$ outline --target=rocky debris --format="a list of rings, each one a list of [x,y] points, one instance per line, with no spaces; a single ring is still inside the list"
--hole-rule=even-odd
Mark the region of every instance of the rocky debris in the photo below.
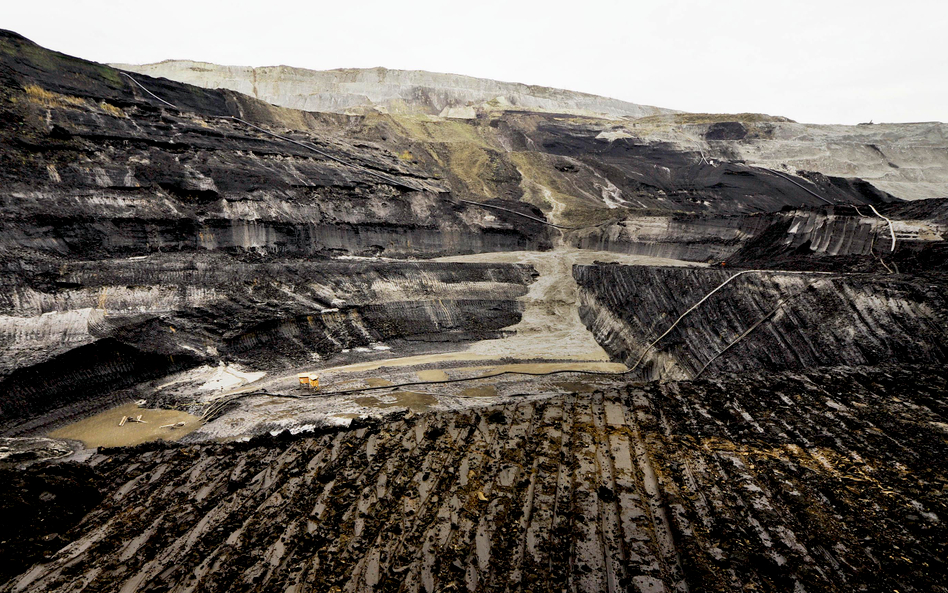
[[[46,560],[68,542],[65,535],[82,519],[84,515],[103,500],[99,488],[103,483],[103,476],[93,468],[78,463],[44,464],[32,465],[24,469],[3,468],[7,459],[0,460],[0,484],[3,492],[0,498],[0,555],[4,559],[0,564],[0,580],[6,581],[30,566],[34,562]]]
[[[34,463],[62,458],[72,454],[75,448],[68,442],[58,439],[34,437],[26,438],[0,438],[0,468],[19,467],[24,467]]]
[[[945,378],[940,367],[839,368],[788,374],[729,376],[707,381],[642,385],[618,382],[595,391],[485,409],[394,417],[308,436],[267,437],[240,444],[170,447],[162,445],[103,451],[92,460],[103,499],[78,525],[64,534],[60,551],[6,582],[3,591],[196,590],[210,591],[335,590],[536,590],[550,585],[571,590],[842,591],[944,591],[946,454]]]
[[[948,359],[948,324],[948,288],[942,275],[924,276],[770,271],[604,265],[576,266],[573,271],[583,296],[579,316],[610,355],[635,369],[637,377],[687,379],[704,372],[711,374],[729,371],[804,369],[825,365],[868,365],[888,363],[942,363]]]
[[[948,179],[943,125],[814,128],[771,117],[663,113],[624,121],[454,102],[418,92],[423,108],[466,119],[371,113],[358,116],[294,111],[243,95],[123,72],[45,50],[10,32],[0,34],[0,430],[30,435],[124,401],[207,412],[208,423],[175,444],[79,451],[87,466],[51,465],[72,444],[17,439],[0,443],[9,465],[28,466],[0,482],[1,591],[290,591],[559,589],[590,591],[945,591],[946,391],[945,200],[906,204],[899,199],[937,195]],[[728,264],[711,268],[607,265],[569,246]],[[105,418],[111,429],[169,435],[168,422],[132,403]],[[317,370],[333,385],[384,389],[301,398],[296,373]],[[486,378],[480,364],[541,372],[565,363],[573,375]],[[440,390],[391,383],[452,379],[465,380]],[[419,260],[472,254],[489,262]],[[602,260],[642,263],[637,256],[606,254]],[[641,378],[702,380],[630,384]]]

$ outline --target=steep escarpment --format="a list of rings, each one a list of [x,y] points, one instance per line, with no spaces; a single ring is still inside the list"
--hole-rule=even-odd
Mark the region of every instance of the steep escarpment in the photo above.
[[[1,591],[150,590],[351,591],[549,589],[552,582],[576,591],[749,591],[941,590],[945,565],[946,467],[944,375],[931,366],[723,377],[712,382],[624,385],[604,380],[579,393],[568,388],[543,399],[470,410],[393,417],[305,436],[255,439],[249,443],[106,450],[91,459],[102,498],[78,525],[64,532],[35,520],[35,533],[61,542],[58,553],[17,557],[17,575],[0,586]]]
[[[151,257],[140,259],[57,264],[6,273],[0,330],[0,387],[4,394],[0,407],[4,429],[29,427],[24,421],[68,405],[74,415],[95,404],[87,399],[205,362],[237,361],[258,369],[284,368],[310,363],[353,347],[384,347],[413,342],[463,342],[500,336],[499,330],[518,322],[523,306],[516,300],[525,293],[534,273],[530,267],[505,264],[457,266],[431,263],[325,262],[246,263],[223,257]]]
[[[616,222],[569,232],[566,239],[578,248],[679,259],[689,261],[720,261],[727,258],[737,251],[748,241],[773,225],[770,215],[763,214],[714,216],[681,214],[664,215],[631,216]]]
[[[579,248],[719,263],[726,260],[727,265],[755,268],[892,272],[913,272],[944,269],[948,247],[948,217],[945,198],[909,202],[896,202],[872,205],[824,205],[820,207],[784,208],[777,212],[740,215],[648,214],[629,216],[623,220],[567,232],[565,238]]]
[[[514,266],[473,266],[459,272],[441,265],[332,263],[339,256],[431,257],[498,250],[548,249],[553,241],[538,209],[517,202],[493,201],[494,209],[460,202],[426,171],[377,142],[348,140],[331,130],[345,120],[278,108],[230,91],[206,90],[166,80],[132,79],[111,68],[45,50],[15,34],[3,31],[0,35],[0,121],[0,232],[0,378],[2,427],[25,429],[57,409],[70,416],[117,397],[121,389],[205,362],[238,361],[258,368],[311,362],[348,348],[399,340],[451,342],[496,337],[500,329],[516,323],[531,271]]]
[[[717,116],[644,110],[618,120],[586,109],[637,109],[547,89],[382,71],[311,74],[287,70],[208,69],[202,82],[262,75],[252,96],[125,72],[43,50],[13,33],[0,33],[0,435],[0,490],[0,544],[0,592],[47,591],[538,591],[937,591],[946,593],[948,285],[948,200],[903,201],[937,192],[948,180],[943,124],[820,129],[765,115]],[[264,93],[350,113],[307,113],[259,101]]]
[[[804,369],[830,365],[873,365],[887,362],[938,363],[946,360],[948,305],[946,283],[942,277],[891,276],[800,272],[734,271],[707,269],[602,265],[574,267],[574,275],[582,290],[581,319],[611,356],[635,368],[636,377],[689,379],[703,373],[710,375],[728,371]]]

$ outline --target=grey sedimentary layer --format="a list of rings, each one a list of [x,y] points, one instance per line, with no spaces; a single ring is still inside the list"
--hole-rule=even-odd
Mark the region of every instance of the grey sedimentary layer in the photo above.
[[[643,106],[586,94],[453,75],[383,69],[312,71],[283,66],[254,68],[172,60],[148,65],[116,64],[118,68],[210,88],[226,88],[281,106],[312,111],[359,112],[367,108],[399,113],[422,113],[473,118],[476,111],[535,110],[591,115],[607,118],[636,118],[638,122],[603,120],[591,125],[592,136],[611,142],[629,137],[649,143],[669,143],[680,151],[700,154],[707,162],[738,161],[787,173],[812,170],[831,177],[865,179],[877,188],[903,199],[948,197],[948,125],[940,122],[906,123],[849,126],[805,124],[758,114],[710,115],[678,114],[670,110]],[[502,136],[496,139],[498,148],[509,150],[510,144]]]
[[[580,248],[696,261],[721,262],[742,267],[824,270],[845,269],[868,271],[893,272],[893,266],[902,272],[944,268],[948,248],[948,198],[917,201],[877,204],[874,211],[866,205],[856,206],[843,205],[784,210],[779,212],[720,216],[683,214],[630,216],[622,220],[568,232],[564,237],[573,245]]]

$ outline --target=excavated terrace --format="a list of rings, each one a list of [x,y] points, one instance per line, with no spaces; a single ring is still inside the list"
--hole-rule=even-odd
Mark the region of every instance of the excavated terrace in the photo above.
[[[0,31],[0,554],[0,592],[393,591],[729,591],[946,591],[948,496],[948,284],[948,195],[943,124],[822,129],[763,116],[708,116],[648,108],[620,121],[591,115],[586,108],[643,109],[637,106],[513,85],[502,86],[542,112],[492,102],[462,106],[463,94],[502,87],[471,79],[442,106],[437,92],[390,91],[418,97],[420,115],[314,113],[281,108],[241,94],[124,72],[43,49],[14,33]],[[300,387],[302,372],[319,373],[320,391]]]

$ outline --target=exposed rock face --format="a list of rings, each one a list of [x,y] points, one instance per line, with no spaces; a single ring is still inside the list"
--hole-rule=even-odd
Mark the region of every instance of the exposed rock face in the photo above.
[[[730,371],[808,369],[823,365],[873,365],[894,362],[943,362],[948,360],[948,287],[943,278],[887,277],[878,275],[797,273],[605,265],[574,267],[574,274],[582,291],[581,318],[611,356],[636,369],[636,377],[690,379],[702,372],[711,375]],[[708,294],[708,301],[697,305]],[[730,282],[711,294],[732,277]]]
[[[406,170],[393,155],[376,146],[342,144],[327,140],[314,150],[278,140],[238,122],[213,117],[268,109],[222,91],[194,91],[179,84],[167,92],[157,84],[153,88],[184,107],[194,106],[195,112],[162,112],[135,97],[136,87],[110,70],[111,79],[94,71],[75,96],[40,88],[32,70],[17,62],[11,65],[18,81],[5,89],[16,102],[3,105],[8,117],[22,121],[20,128],[4,130],[4,212],[0,249],[9,253],[36,252],[87,257],[145,254],[155,250],[176,251],[260,250],[293,255],[333,254],[427,256],[473,251],[534,248],[550,245],[541,227],[521,217],[508,224],[501,220],[515,217],[460,204],[440,192],[410,190],[429,187],[420,172]],[[7,45],[28,43],[7,37]]]
[[[699,151],[710,160],[741,161],[753,166],[790,173],[812,171],[831,177],[864,179],[880,190],[906,200],[947,197],[948,191],[948,123],[938,122],[846,126],[796,123],[785,119],[754,114],[718,115],[700,114],[671,114],[618,123],[602,133],[609,138],[637,138],[650,142],[661,141],[673,143],[683,150]]]
[[[617,222],[570,232],[567,237],[576,246],[583,249],[592,249],[658,257],[664,257],[692,261],[720,261],[726,259],[750,239],[765,231],[772,223],[771,217],[764,215],[743,216],[739,215],[721,216],[700,216],[680,214],[630,217]]]
[[[519,319],[518,297],[525,292],[533,271],[515,266],[472,266],[460,271],[437,265],[300,261],[299,257],[358,256],[432,256],[481,251],[549,248],[549,228],[514,213],[542,214],[524,204],[508,203],[505,210],[490,210],[458,202],[421,173],[378,145],[323,138],[314,151],[223,116],[235,115],[267,126],[282,122],[306,128],[322,125],[311,116],[288,112],[230,92],[201,90],[176,83],[152,81],[151,90],[181,109],[168,108],[112,69],[43,50],[13,33],[0,34],[0,118],[14,124],[0,128],[0,205],[0,353],[0,427],[30,429],[28,420],[60,408],[66,416],[87,411],[96,397],[200,363],[225,358],[261,365],[304,363],[354,345],[437,336],[440,341],[490,338]]]
[[[903,272],[943,269],[948,261],[948,199],[931,199],[922,201],[879,204],[872,207],[843,205],[784,210],[763,214],[710,216],[689,214],[632,216],[620,221],[568,232],[565,238],[579,248],[719,263],[723,261],[738,267],[813,270],[837,270],[844,268],[854,271]]]
[[[944,270],[948,264],[948,199],[932,199],[907,203],[878,206],[876,215],[871,209],[865,212],[859,207],[838,207],[777,213],[768,216],[769,224],[727,258],[729,264],[746,267],[837,270],[843,267],[853,270],[888,272],[914,272]]]
[[[304,438],[260,439],[244,444],[104,451],[92,459],[104,497],[76,527],[57,537],[67,546],[0,586],[0,591],[73,591],[78,583],[90,590],[314,591],[485,590],[507,587],[537,592],[556,582],[574,591],[731,591],[942,590],[945,568],[945,445],[944,376],[940,369],[917,367],[724,378],[711,382],[615,386],[606,381],[590,393],[566,393],[537,402],[399,418]],[[40,524],[35,533],[43,536],[54,527]]]
[[[617,117],[639,117],[675,112],[671,110],[636,104],[578,92],[449,74],[380,68],[316,71],[285,66],[259,67],[227,66],[183,60],[169,60],[158,63],[141,65],[112,64],[117,68],[209,88],[230,89],[279,106],[309,111],[332,112],[361,112],[368,108],[386,112],[419,113],[466,119],[475,117],[475,109],[521,109]]]

